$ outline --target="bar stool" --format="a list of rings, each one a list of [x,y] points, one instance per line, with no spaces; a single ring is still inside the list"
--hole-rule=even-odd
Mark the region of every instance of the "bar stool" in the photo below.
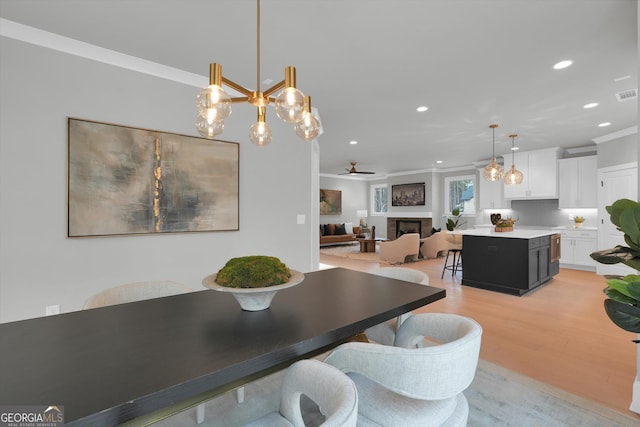
[[[462,271],[462,249],[448,249],[447,254],[441,276],[442,279],[446,270],[452,270],[452,278],[456,273],[458,271]],[[448,265],[449,255],[453,254],[452,262]]]

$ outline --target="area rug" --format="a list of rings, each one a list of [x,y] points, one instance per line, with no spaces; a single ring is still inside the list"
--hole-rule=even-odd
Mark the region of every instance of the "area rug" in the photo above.
[[[480,360],[474,381],[465,392],[470,408],[468,426],[475,427],[493,426],[552,427],[578,426],[587,427],[631,427],[640,425],[640,416],[626,415],[610,409],[593,402],[490,363]],[[245,403],[238,404],[235,399],[235,393],[231,392],[205,403],[205,422],[200,426],[215,426],[226,427],[241,426],[269,412],[277,410],[279,401],[279,388],[282,381],[282,371],[248,384],[245,388]],[[153,425],[159,427],[182,426],[195,426],[195,409],[190,409]],[[313,413],[313,408],[309,406],[309,411]],[[314,425],[311,420],[307,425]]]
[[[376,252],[360,252],[360,245],[356,242],[355,244],[351,244],[327,246],[320,248],[320,253],[323,254],[371,262],[379,262],[384,264],[388,264],[388,262],[379,260],[379,243],[376,243]]]

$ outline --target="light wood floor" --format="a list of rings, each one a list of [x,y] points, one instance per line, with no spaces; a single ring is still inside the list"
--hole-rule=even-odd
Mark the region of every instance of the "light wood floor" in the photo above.
[[[636,373],[636,345],[632,341],[636,335],[620,329],[607,318],[603,305],[605,282],[603,277],[591,272],[563,269],[551,281],[527,295],[519,297],[463,286],[460,273],[452,278],[450,270],[440,279],[444,258],[401,265],[427,272],[431,285],[446,289],[447,297],[415,312],[450,312],[472,317],[483,326],[481,358],[627,414],[640,416],[628,410],[631,402],[632,386]],[[381,265],[375,263],[322,254],[319,263],[362,271],[369,271]]]

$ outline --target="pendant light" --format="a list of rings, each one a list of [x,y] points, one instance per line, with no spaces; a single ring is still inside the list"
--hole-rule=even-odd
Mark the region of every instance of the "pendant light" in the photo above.
[[[483,175],[484,179],[491,181],[497,181],[502,179],[503,173],[503,169],[501,165],[496,162],[495,153],[495,130],[498,126],[497,124],[493,124],[489,126],[493,130],[492,158],[491,163],[484,168]]]
[[[274,104],[276,115],[285,122],[294,124],[295,133],[302,139],[308,141],[315,139],[320,133],[320,121],[311,113],[310,98],[304,96],[302,92],[296,88],[296,68],[288,65],[285,69],[285,76],[284,80],[263,91],[260,87],[260,54],[260,0],[256,0],[257,10],[257,45],[256,90],[252,91],[228,79],[222,75],[222,66],[217,63],[210,64],[209,85],[201,90],[197,96],[196,102],[199,114],[195,124],[197,130],[204,137],[212,139],[224,131],[224,121],[230,114],[233,103],[248,103],[256,108],[258,119],[251,127],[249,133],[250,140],[257,146],[266,146],[272,141],[272,132],[266,121],[266,105]],[[222,87],[223,84],[233,89],[244,96],[231,98]]]
[[[523,181],[523,176],[522,172],[516,169],[514,160],[515,156],[514,140],[518,135],[516,134],[512,134],[508,136],[512,139],[512,164],[511,168],[504,176],[504,183],[510,185],[517,184],[521,184]]]

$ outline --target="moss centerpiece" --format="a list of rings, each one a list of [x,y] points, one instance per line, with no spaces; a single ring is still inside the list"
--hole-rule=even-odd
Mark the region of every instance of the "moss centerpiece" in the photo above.
[[[230,259],[218,273],[205,277],[202,282],[205,287],[219,291],[232,293],[244,311],[257,311],[269,308],[273,298],[278,291],[299,284],[304,278],[303,274],[295,270],[290,269],[276,257],[255,255]]]

